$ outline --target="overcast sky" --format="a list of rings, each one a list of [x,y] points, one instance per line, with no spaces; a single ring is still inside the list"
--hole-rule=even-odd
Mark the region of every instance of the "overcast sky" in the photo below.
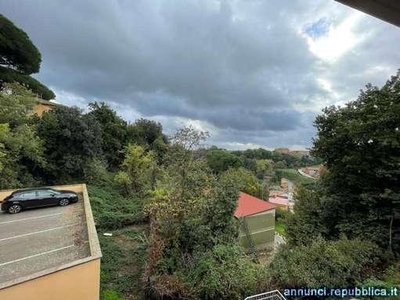
[[[289,147],[302,148],[311,146],[315,131],[313,127],[314,118],[325,106],[353,101],[367,82],[380,86],[400,67],[400,29],[331,0],[245,0],[241,1],[175,0],[121,0],[38,0],[34,1],[0,0],[0,11],[26,32],[42,54],[41,72],[35,76],[54,91],[59,102],[84,108],[92,101],[106,101],[129,122],[141,117],[160,121],[167,133],[171,133],[178,127],[190,124],[199,129],[209,131],[212,136],[207,143],[230,149]]]

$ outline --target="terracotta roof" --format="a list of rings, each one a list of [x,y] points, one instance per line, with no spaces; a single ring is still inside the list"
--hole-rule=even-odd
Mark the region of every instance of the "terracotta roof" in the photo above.
[[[271,210],[276,208],[276,205],[273,204],[247,194],[243,192],[240,192],[238,203],[238,205],[234,214],[234,216],[238,218],[240,217],[247,216],[266,211]]]

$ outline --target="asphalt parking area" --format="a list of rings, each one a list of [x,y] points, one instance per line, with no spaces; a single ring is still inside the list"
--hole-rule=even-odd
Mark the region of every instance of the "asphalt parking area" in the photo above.
[[[23,277],[84,258],[90,255],[86,222],[82,198],[81,196],[78,202],[64,207],[55,207],[27,210],[15,215],[4,213],[0,213],[0,284],[5,282]]]

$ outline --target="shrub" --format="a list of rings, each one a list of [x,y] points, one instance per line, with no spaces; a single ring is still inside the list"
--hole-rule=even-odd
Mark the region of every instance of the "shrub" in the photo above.
[[[194,266],[186,275],[185,280],[193,293],[197,293],[197,299],[242,299],[246,296],[264,291],[269,289],[269,278],[267,270],[264,266],[254,263],[245,257],[237,246],[217,245],[210,251],[198,254],[195,258]]]
[[[105,300],[124,300],[124,299],[117,291],[109,289],[109,290],[104,291],[102,295],[102,299]]]
[[[285,247],[278,253],[270,267],[273,280],[278,286],[284,288],[293,287],[324,287],[353,286],[357,283],[375,274],[379,273],[380,269],[385,261],[381,252],[375,244],[369,242],[357,240],[349,240],[345,239],[336,241],[326,241],[322,239],[317,239],[314,243],[308,246]]]
[[[142,210],[142,203],[137,197],[122,197],[117,191],[113,189],[111,185],[106,188],[90,185],[89,184],[88,189],[90,196],[93,213],[97,228],[114,229],[121,228],[128,225],[138,224],[144,221],[144,216]]]

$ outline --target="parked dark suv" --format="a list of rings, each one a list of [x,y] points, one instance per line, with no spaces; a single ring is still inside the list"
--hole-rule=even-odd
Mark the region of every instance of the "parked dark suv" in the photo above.
[[[1,210],[6,211],[12,214],[19,213],[22,209],[41,207],[52,206],[57,205],[64,206],[78,201],[78,196],[76,192],[65,190],[57,190],[49,188],[38,188],[36,189],[27,189],[14,191],[11,195],[5,198],[1,203]]]

